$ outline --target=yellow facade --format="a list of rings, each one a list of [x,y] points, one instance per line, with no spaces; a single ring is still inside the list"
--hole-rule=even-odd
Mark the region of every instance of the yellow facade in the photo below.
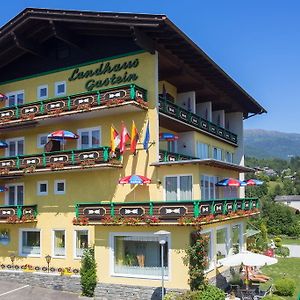
[[[100,63],[110,62],[112,66],[137,61],[136,66],[128,70],[128,74],[135,74],[133,83],[147,90],[148,110],[114,112],[114,107],[91,117],[88,112],[70,117],[56,117],[49,121],[40,121],[38,126],[28,129],[20,127],[16,130],[3,132],[1,139],[6,140],[24,136],[24,154],[42,154],[43,148],[37,148],[37,136],[62,129],[77,133],[79,129],[90,128],[100,128],[101,137],[99,146],[110,146],[110,130],[112,123],[120,133],[122,121],[129,131],[133,119],[140,133],[137,155],[133,155],[126,151],[121,162],[121,168],[101,168],[26,174],[9,182],[6,178],[1,179],[1,185],[24,184],[24,205],[37,205],[38,213],[36,222],[20,224],[0,223],[0,232],[9,232],[10,244],[0,247],[0,264],[10,264],[10,254],[16,254],[16,265],[30,264],[36,266],[46,266],[45,257],[48,253],[53,256],[53,230],[65,230],[65,255],[61,258],[52,257],[51,267],[65,267],[80,268],[80,259],[74,257],[75,242],[74,237],[74,230],[88,230],[89,244],[94,245],[98,269],[98,278],[100,282],[122,284],[152,286],[160,286],[159,276],[154,279],[112,275],[112,267],[110,235],[117,232],[153,233],[161,229],[170,231],[169,274],[166,284],[168,288],[188,288],[188,278],[187,267],[183,265],[184,250],[190,241],[189,236],[194,227],[184,226],[144,226],[106,226],[100,225],[78,226],[72,224],[76,203],[105,202],[130,202],[165,201],[166,193],[166,176],[192,175],[192,199],[201,200],[201,176],[238,177],[238,171],[194,164],[155,167],[150,164],[157,162],[159,150],[167,150],[166,142],[159,142],[159,132],[171,132],[177,135],[175,123],[174,130],[167,129],[159,125],[158,100],[157,95],[162,92],[163,84],[175,99],[177,92],[176,87],[167,82],[158,82],[158,56],[143,52],[117,57],[66,69],[0,84],[0,92],[24,91],[26,104],[37,100],[37,87],[48,84],[48,98],[55,98],[54,86],[56,82],[66,82],[66,96],[84,92],[91,88],[91,82],[87,85],[88,78],[68,80],[72,75],[97,69]],[[22,231],[29,228],[39,229],[41,236],[40,254],[35,257],[20,256],[20,242]],[[236,152],[236,147],[219,139],[194,131],[190,142],[195,146],[197,141],[228,151],[232,153]],[[151,185],[118,185],[118,179],[133,174],[138,174],[151,178]],[[147,153],[142,146],[148,120],[150,125],[150,147]],[[55,180],[65,180],[65,194],[54,194],[54,184]],[[48,195],[37,195],[37,183],[48,181]],[[67,140],[64,150],[77,149],[78,141]],[[0,193],[0,205],[7,205],[7,193]],[[230,220],[223,223],[229,225],[238,222],[244,225],[244,219]],[[112,75],[94,76],[96,81],[103,80]],[[213,225],[206,225],[203,229],[212,228],[224,224],[219,222]],[[124,70],[114,73],[124,77]],[[7,150],[1,149],[1,156],[5,156]],[[216,272],[212,270],[208,276],[212,277]],[[102,88],[115,87],[119,85],[108,85]]]

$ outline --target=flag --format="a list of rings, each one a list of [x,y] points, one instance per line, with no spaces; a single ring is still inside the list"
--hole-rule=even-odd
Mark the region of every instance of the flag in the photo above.
[[[131,139],[130,138],[128,131],[124,124],[125,123],[122,123],[122,127],[120,141],[120,153],[123,154],[125,150],[126,142]]]
[[[150,137],[149,122],[149,120],[147,124],[144,140],[143,143],[143,147],[147,152],[148,150]]]
[[[113,125],[111,127],[111,153],[113,154],[115,153],[115,149],[119,146],[120,142],[120,136],[116,129],[115,129]]]
[[[135,156],[136,152],[136,149],[137,143],[139,139],[139,135],[134,121],[132,121],[131,137],[130,150]]]

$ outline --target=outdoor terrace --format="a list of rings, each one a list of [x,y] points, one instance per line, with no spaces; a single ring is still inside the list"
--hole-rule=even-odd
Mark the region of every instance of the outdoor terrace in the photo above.
[[[180,122],[176,126],[176,131],[178,132],[183,131],[196,130],[208,135],[215,137],[233,145],[236,146],[238,141],[237,135],[209,121],[204,119],[197,115],[169,101],[159,97],[159,111],[161,116],[160,121],[160,125],[170,129],[174,128],[174,124],[173,120]]]
[[[174,224],[191,225],[203,223],[207,223],[246,216],[254,215],[258,213],[259,202],[258,198],[238,198],[234,199],[222,199],[200,200],[157,202],[159,201],[137,202],[127,202],[123,203],[115,202],[89,203],[78,203],[76,206],[76,218],[72,221],[76,224],[82,222],[95,222],[98,224],[125,224],[129,225],[150,224]]]
[[[110,152],[110,147],[100,147],[98,148],[94,148],[75,150],[67,150],[51,152],[47,152],[36,154],[15,156],[11,157],[4,157],[0,158],[0,177],[5,177],[15,175],[22,175],[28,173],[35,173],[78,169],[87,168],[104,168],[121,167],[119,152],[115,156],[117,157],[111,158],[109,154]]]
[[[29,126],[33,126],[42,120],[46,120],[51,121],[54,117],[75,116],[78,118],[78,114],[83,113],[90,112],[90,117],[93,117],[96,112],[98,117],[100,112],[101,111],[105,110],[105,115],[107,115],[107,109],[115,108],[112,113],[116,113],[134,111],[141,109],[147,109],[147,91],[144,89],[135,85],[126,85],[108,89],[70,95],[58,98],[37,101],[15,106],[2,108],[0,110],[0,130],[23,127],[27,125]]]
[[[0,223],[17,223],[30,222],[35,221],[35,219],[37,215],[37,205],[7,205],[5,206],[0,206]]]

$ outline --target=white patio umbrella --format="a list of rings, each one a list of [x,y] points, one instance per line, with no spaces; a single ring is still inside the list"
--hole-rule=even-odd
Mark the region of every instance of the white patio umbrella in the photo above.
[[[244,251],[237,254],[231,255],[225,258],[219,260],[220,263],[225,266],[238,266],[242,264],[246,266],[259,266],[270,265],[274,264],[278,262],[279,261],[275,258],[260,254],[255,253],[248,251]]]
[[[248,283],[249,279],[248,268],[250,266],[259,266],[270,265],[274,264],[278,262],[279,261],[275,258],[260,254],[254,253],[249,251],[245,251],[237,254],[231,255],[225,258],[219,260],[220,263],[225,266],[231,266],[229,267],[244,265],[246,266],[246,279],[247,277],[246,285],[246,289],[248,289]]]

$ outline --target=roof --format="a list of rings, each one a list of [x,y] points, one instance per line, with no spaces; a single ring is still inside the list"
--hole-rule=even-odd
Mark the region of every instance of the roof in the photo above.
[[[43,47],[48,38],[54,37],[76,47],[79,46],[77,35],[108,35],[130,37],[141,48],[153,53],[158,50],[160,57],[171,57],[166,65],[170,66],[173,61],[177,69],[165,69],[166,72],[161,72],[160,76],[178,76],[174,80],[179,86],[184,77],[190,76],[188,82],[194,81],[191,91],[196,87],[201,88],[200,81],[206,86],[212,86],[215,92],[212,96],[217,109],[233,106],[233,111],[243,111],[245,119],[253,114],[260,114],[267,111],[232,79],[189,38],[164,15],[128,13],[100,12],[27,8],[20,13],[2,27],[0,29],[0,69],[25,54],[42,55]]]
[[[149,165],[158,167],[162,166],[166,166],[181,165],[191,164],[204,165],[219,168],[226,169],[239,172],[241,173],[250,172],[254,172],[254,169],[248,167],[242,166],[235,164],[221,161],[213,159],[193,159],[189,160],[174,161],[164,162],[156,162]]]
[[[294,202],[296,201],[300,201],[300,195],[285,195],[281,196],[276,196],[274,200],[275,201],[279,202],[294,201]]]

